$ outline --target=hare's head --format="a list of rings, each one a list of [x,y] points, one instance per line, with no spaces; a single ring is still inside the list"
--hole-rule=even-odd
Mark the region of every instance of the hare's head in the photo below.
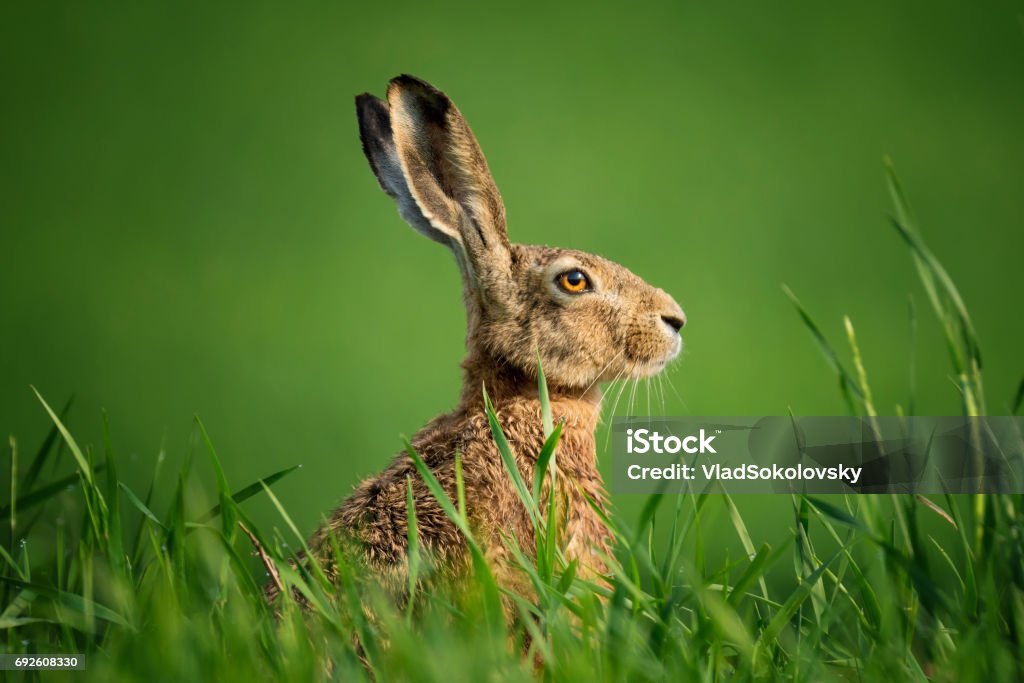
[[[400,215],[418,232],[452,249],[462,273],[468,314],[470,351],[496,362],[534,375],[538,350],[549,382],[566,388],[583,387],[618,377],[641,377],[655,374],[680,353],[682,343],[679,334],[686,318],[674,299],[616,263],[576,250],[511,244],[507,237],[504,205],[479,146],[460,112],[445,94],[417,78],[401,76],[390,81],[386,102],[365,93],[356,99],[363,149],[383,189],[397,201]]]

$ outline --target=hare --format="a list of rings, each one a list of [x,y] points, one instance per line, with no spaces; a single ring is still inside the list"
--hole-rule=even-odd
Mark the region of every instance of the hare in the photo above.
[[[608,531],[585,497],[604,505],[605,495],[596,463],[595,429],[601,412],[601,383],[620,377],[647,377],[659,372],[680,353],[684,312],[672,297],[615,263],[581,251],[509,243],[505,209],[478,143],[457,107],[441,90],[405,74],[390,81],[385,101],[366,93],[355,98],[363,150],[382,189],[396,201],[400,215],[414,230],[452,250],[461,273],[467,317],[467,356],[462,364],[463,386],[457,408],[426,425],[410,441],[453,501],[456,495],[455,453],[461,454],[467,517],[499,584],[515,589],[524,589],[502,535],[513,534],[525,552],[534,547],[530,519],[500,458],[485,415],[482,387],[486,387],[525,481],[532,481],[535,460],[545,441],[537,385],[538,352],[547,379],[554,421],[564,423],[557,454],[557,488],[564,556],[578,562],[578,576],[598,578],[605,569],[601,558],[611,550]],[[401,452],[383,472],[362,482],[312,537],[308,545],[329,571],[334,542],[356,549],[373,575],[399,597],[407,590],[407,477],[411,482],[418,523],[419,545],[431,558],[435,575],[456,579],[471,566],[466,543],[419,476],[407,452]]]

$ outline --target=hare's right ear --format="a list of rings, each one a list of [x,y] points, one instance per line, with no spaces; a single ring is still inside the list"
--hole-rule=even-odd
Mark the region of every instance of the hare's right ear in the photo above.
[[[416,230],[436,241],[447,244],[454,252],[467,285],[484,305],[501,305],[510,301],[511,250],[507,236],[504,205],[476,140],[458,109],[444,93],[423,81],[410,76],[399,76],[390,82],[386,102],[366,94],[356,99],[364,151],[384,190],[398,201],[400,214]]]
[[[383,190],[396,200],[401,217],[412,227],[425,236],[457,251],[462,243],[458,231],[441,222],[433,223],[421,211],[411,193],[400,163],[393,136],[388,105],[377,97],[369,94],[363,94],[356,97],[356,105],[361,139],[364,153]]]

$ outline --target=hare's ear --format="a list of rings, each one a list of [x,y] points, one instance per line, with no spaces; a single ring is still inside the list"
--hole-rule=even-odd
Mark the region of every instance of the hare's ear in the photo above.
[[[356,106],[363,151],[383,190],[396,200],[401,217],[412,227],[425,236],[446,245],[458,252],[462,249],[458,231],[441,223],[434,224],[424,215],[410,192],[395,146],[388,107],[385,102],[369,94],[363,94],[356,97]]]
[[[508,278],[511,268],[511,256],[506,230],[504,206],[479,146],[468,125],[452,101],[443,93],[425,82],[410,76],[401,76],[391,81],[387,94],[394,145],[409,192],[423,216],[435,229],[448,235],[458,235],[463,252],[459,262],[485,298],[496,293],[495,286]]]

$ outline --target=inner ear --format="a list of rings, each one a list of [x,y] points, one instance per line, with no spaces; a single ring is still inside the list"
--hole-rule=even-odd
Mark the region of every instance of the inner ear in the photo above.
[[[446,208],[459,207],[469,220],[460,220],[458,226],[468,251],[498,247],[508,250],[504,206],[479,145],[464,118],[451,100],[439,90],[411,76],[400,76],[391,82],[388,95],[397,150],[410,181],[414,196],[431,205],[440,203],[442,198],[451,202]]]
[[[432,224],[456,231],[460,238],[466,261],[464,270],[474,276],[472,284],[484,302],[501,301],[511,275],[511,254],[506,232],[504,206],[478,144],[462,114],[445,94],[422,81],[410,76],[400,76],[391,82],[388,92],[392,129],[397,153],[411,193],[422,213]]]
[[[448,159],[448,149],[450,145],[450,134],[447,127],[446,115],[452,104],[447,97],[431,88],[417,88],[415,93],[407,89],[397,91],[405,114],[413,123],[417,131],[409,140],[433,179],[446,195],[458,199],[460,195],[459,186],[455,179],[455,169]],[[389,90],[389,99],[393,91]]]
[[[363,151],[382,189],[396,200],[401,217],[418,232],[457,251],[461,240],[458,231],[444,224],[433,224],[422,212],[411,192],[396,149],[388,106],[385,102],[369,94],[363,94],[356,98],[357,114]]]

